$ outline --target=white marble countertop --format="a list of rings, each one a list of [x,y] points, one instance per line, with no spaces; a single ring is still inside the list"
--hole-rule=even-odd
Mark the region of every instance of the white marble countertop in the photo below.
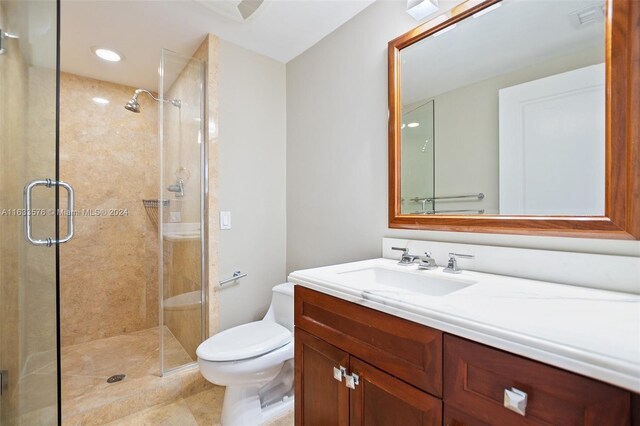
[[[636,295],[470,271],[455,275],[443,273],[441,267],[432,271],[418,270],[416,265],[403,266],[390,259],[374,259],[363,261],[298,271],[289,274],[290,282],[463,337],[609,383],[640,393],[640,296]],[[379,268],[446,279],[477,282],[471,285],[442,296],[432,296],[361,280],[348,279],[344,273],[364,268]]]

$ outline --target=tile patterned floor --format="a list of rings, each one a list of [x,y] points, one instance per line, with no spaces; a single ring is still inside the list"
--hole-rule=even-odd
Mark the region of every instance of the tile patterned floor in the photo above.
[[[159,377],[158,328],[135,332],[62,348],[63,426],[83,425],[138,426],[219,426],[225,388],[212,385],[204,380],[196,368],[163,378]],[[191,362],[191,358],[169,331],[164,329],[165,358],[171,366]],[[293,411],[273,420],[267,426],[290,426],[294,424]],[[122,382],[108,384],[106,378],[119,373],[128,375]]]
[[[219,387],[214,388],[186,398],[182,398],[172,403],[150,408],[140,412],[107,424],[109,426],[220,426],[220,416],[225,388]],[[294,422],[293,410],[264,425],[265,426],[292,426]]]

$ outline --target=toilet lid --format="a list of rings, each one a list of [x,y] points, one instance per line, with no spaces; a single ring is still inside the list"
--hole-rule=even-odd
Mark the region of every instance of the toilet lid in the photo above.
[[[286,328],[279,324],[272,321],[266,321],[262,320],[242,325],[226,330],[215,335],[208,339],[199,346],[197,350],[197,356],[201,359],[209,361],[229,361],[246,359],[262,355],[285,345],[291,341],[292,337],[292,333]]]

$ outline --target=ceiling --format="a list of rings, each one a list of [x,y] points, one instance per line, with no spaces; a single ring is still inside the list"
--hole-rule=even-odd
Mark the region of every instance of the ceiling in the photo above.
[[[600,57],[604,63],[604,16],[600,15],[596,21],[579,26],[572,16],[574,12],[600,7],[604,4],[604,0],[574,0],[552,1],[508,0],[496,9],[476,18],[468,18],[451,30],[436,36],[431,36],[401,51],[401,80],[402,104],[408,105],[431,98],[446,92],[555,58],[587,50]]]
[[[194,52],[207,34],[211,33],[247,49],[286,63],[313,45],[374,2],[376,0],[266,0],[252,18],[245,22],[236,22],[193,0],[127,0],[115,1],[63,0],[61,8],[61,67],[63,71],[98,79],[157,91],[158,79],[157,73],[161,47],[189,57]],[[109,63],[97,58],[90,50],[92,46],[110,48],[120,53],[125,59],[117,63]]]

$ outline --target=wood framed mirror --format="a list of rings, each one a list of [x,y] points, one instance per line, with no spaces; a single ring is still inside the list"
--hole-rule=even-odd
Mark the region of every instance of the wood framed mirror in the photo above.
[[[500,233],[640,240],[640,0],[578,0],[566,2],[537,2],[517,0],[468,0],[450,11],[388,42],[389,146],[389,228],[449,231]],[[540,9],[557,5],[558,11]],[[553,21],[568,28],[553,28]],[[534,40],[537,44],[517,45]]]

